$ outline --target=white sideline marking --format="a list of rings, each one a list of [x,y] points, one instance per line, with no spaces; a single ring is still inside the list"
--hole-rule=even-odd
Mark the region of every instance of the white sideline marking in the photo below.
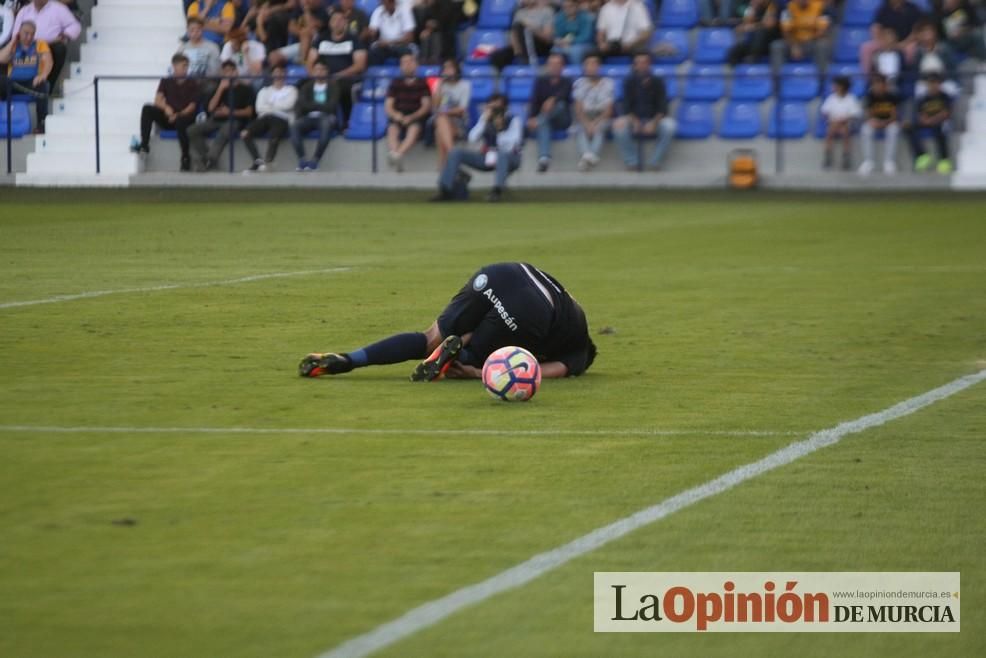
[[[566,544],[535,556],[484,581],[470,585],[412,609],[403,615],[321,654],[317,658],[361,658],[435,624],[464,608],[474,605],[502,592],[519,587],[589,552],[687,507],[840,441],[843,437],[869,429],[910,414],[985,380],[985,371],[962,377],[940,387],[906,400],[884,410],[813,433],[805,440],[793,443],[755,462],[738,467],[706,483],[687,490],[608,525],[596,529]]]
[[[486,429],[450,429],[446,428],[430,429],[412,428],[408,429],[388,428],[260,428],[238,427],[171,427],[67,426],[0,425],[0,432],[55,433],[186,434],[323,434],[340,435],[351,434],[374,435],[433,435],[526,436],[682,436],[693,435],[746,437],[795,436],[804,432],[759,430],[642,429],[612,430],[508,430]]]
[[[232,279],[196,283],[166,284],[144,287],[91,291],[75,294],[59,295],[42,299],[6,302],[0,303],[0,309],[13,308],[99,297],[116,294],[152,292],[180,289],[224,286],[270,279],[343,272],[350,271],[350,267],[334,267],[323,269],[288,272],[282,272],[254,275]]]

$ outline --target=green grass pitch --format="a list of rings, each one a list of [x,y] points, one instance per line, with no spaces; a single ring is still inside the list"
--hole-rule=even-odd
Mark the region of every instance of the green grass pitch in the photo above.
[[[427,205],[414,196],[218,193],[178,201],[180,193],[30,194],[7,190],[0,205],[0,396],[0,657],[310,658],[407,611],[828,427],[887,407],[986,366],[986,204],[977,196],[835,198],[788,195],[633,195],[540,201],[531,193],[510,204]],[[902,419],[867,431],[633,533],[526,585],[475,605],[378,653],[389,658],[728,656],[986,656],[986,477],[986,383]],[[593,634],[592,573],[625,571],[962,571],[961,634]],[[478,265],[505,260],[531,260],[563,281],[587,309],[600,357],[585,377],[546,383],[531,404],[498,404],[475,382],[408,383],[412,363],[312,381],[296,377],[296,363],[306,351],[349,350],[396,331],[423,330]],[[68,433],[17,428],[213,428],[218,431]],[[9,303],[120,289],[127,292],[24,306]],[[232,282],[248,276],[306,271],[310,274]],[[338,433],[289,432],[306,428],[337,428]],[[230,428],[267,429],[268,433],[233,433]]]

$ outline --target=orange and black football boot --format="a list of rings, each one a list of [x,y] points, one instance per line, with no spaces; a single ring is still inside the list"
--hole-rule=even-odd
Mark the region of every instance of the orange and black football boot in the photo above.
[[[450,335],[423,361],[417,366],[410,376],[410,381],[434,381],[442,378],[451,364],[455,360],[463,346],[462,339],[458,336]]]

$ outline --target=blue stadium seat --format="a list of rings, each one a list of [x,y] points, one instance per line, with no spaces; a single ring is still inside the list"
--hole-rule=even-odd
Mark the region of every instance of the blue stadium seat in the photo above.
[[[508,44],[508,37],[506,32],[498,30],[483,30],[475,29],[470,37],[466,50],[466,61],[472,63],[480,63],[488,61],[489,55],[495,50],[503,47]]]
[[[581,64],[567,64],[563,69],[563,76],[568,78],[574,81],[583,75],[583,72]],[[603,73],[604,77],[607,74]]]
[[[370,16],[380,3],[380,0],[355,0],[355,6],[360,9],[364,11],[368,17]]]
[[[833,61],[841,63],[854,63],[859,61],[859,49],[862,44],[870,39],[869,28],[863,27],[853,27],[841,26],[838,31],[833,52]]]
[[[287,84],[296,85],[309,77],[307,69],[304,65],[291,64],[286,67],[286,80]]]
[[[463,67],[463,77],[469,79],[472,85],[471,92],[471,99],[474,101],[486,101],[494,92],[496,88],[496,72],[493,67],[486,65],[467,65]]]
[[[345,137],[350,140],[368,140],[381,138],[386,134],[387,118],[382,103],[358,102],[353,106],[348,129]],[[374,122],[374,111],[376,120]]]
[[[724,63],[729,50],[735,43],[734,31],[729,28],[703,28],[698,31],[693,57],[695,63],[716,64]]]
[[[771,108],[769,116],[767,134],[771,138],[800,139],[808,133],[809,124],[808,113],[808,107],[806,103],[795,101],[781,101],[779,105]]]
[[[655,54],[654,61],[661,63],[675,64],[683,62],[689,57],[690,52],[688,31],[684,29],[657,29],[653,34],[650,41],[650,46],[653,53],[660,44],[672,48],[673,52],[661,54]]]
[[[28,110],[30,103],[19,101],[14,101],[11,103],[10,116],[9,114],[11,124],[10,133],[10,138],[19,138],[31,133],[31,122]],[[8,116],[7,101],[0,101],[0,137],[4,138],[8,137],[7,130]]]
[[[678,106],[677,117],[677,128],[675,136],[682,139],[706,139],[712,134],[714,127],[714,104],[707,102],[683,102]]]
[[[525,102],[530,100],[532,94],[534,82],[538,74],[538,70],[532,67],[523,65],[511,65],[504,67],[502,72],[505,83],[506,94],[509,102]]]
[[[624,80],[629,75],[631,68],[629,64],[606,64],[601,69],[601,75],[612,79],[614,84],[614,100],[617,102],[622,101],[624,89]]]
[[[391,80],[399,76],[400,72],[399,66],[374,66],[368,67],[363,81],[361,85],[360,99],[366,101],[374,100],[382,101],[386,96]]]
[[[835,77],[844,76],[850,78],[851,83],[850,90],[853,94],[860,98],[865,94],[867,83],[866,76],[862,74],[861,70],[858,64],[831,64],[828,70],[823,96],[826,96],[832,92],[832,82]]]
[[[507,30],[510,26],[511,20],[516,4],[516,0],[483,0],[480,6],[477,25],[477,29],[484,30]]]
[[[698,22],[699,18],[699,14],[696,0],[664,0],[661,4],[658,24],[667,27],[693,28]]]
[[[508,105],[508,113],[520,119],[525,126],[524,130],[526,133],[526,125],[528,106],[527,102],[510,102]]]
[[[417,74],[421,77],[428,78],[441,76],[441,65],[421,65],[418,67]]]
[[[758,136],[762,133],[761,120],[761,111],[759,103],[746,101],[730,101],[726,106],[722,114],[718,133],[721,138],[730,139],[750,139]]]
[[[847,26],[868,26],[872,23],[877,10],[882,4],[884,0],[846,0],[842,20],[842,25]]]
[[[761,101],[771,95],[773,86],[771,69],[769,65],[763,64],[748,64],[734,66],[730,97],[734,100],[748,100]]]
[[[674,66],[653,65],[651,70],[653,75],[661,78],[665,84],[667,98],[672,99],[678,97],[678,75]]]
[[[725,90],[725,78],[726,74],[723,68],[718,66],[707,66],[699,65],[692,68],[685,80],[684,89],[682,97],[689,101],[716,101],[723,97]]]
[[[819,73],[817,67],[810,63],[784,64],[781,71],[780,90],[780,97],[785,100],[810,100],[819,95]]]

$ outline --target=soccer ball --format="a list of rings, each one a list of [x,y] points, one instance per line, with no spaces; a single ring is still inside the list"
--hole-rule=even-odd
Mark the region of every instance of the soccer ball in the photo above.
[[[486,390],[495,398],[505,401],[526,401],[533,397],[538,390],[541,380],[541,368],[536,358],[525,349],[514,346],[506,346],[495,351],[487,358],[482,370],[482,379]]]

